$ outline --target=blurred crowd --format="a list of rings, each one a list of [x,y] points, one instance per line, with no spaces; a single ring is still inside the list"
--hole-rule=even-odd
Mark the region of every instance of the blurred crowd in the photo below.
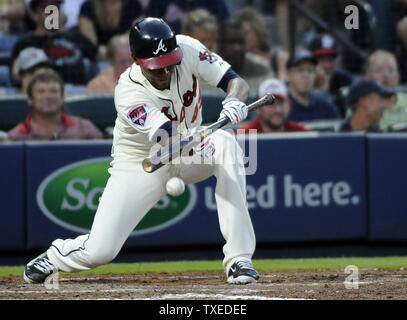
[[[249,132],[251,128],[263,133],[323,130],[325,124],[329,131],[393,132],[407,130],[407,90],[403,87],[407,80],[407,0],[365,0],[372,10],[363,10],[360,15],[360,29],[349,32],[344,29],[345,6],[355,2],[347,0],[296,0],[305,8],[339,30],[353,43],[368,52],[366,62],[357,56],[336,37],[299,14],[296,19],[296,30],[290,30],[288,0],[39,0],[0,0],[0,96],[20,94],[26,95],[31,112],[24,121],[8,132],[0,132],[0,139],[7,136],[13,140],[40,139],[99,139],[103,134],[89,121],[63,113],[63,101],[66,96],[79,94],[112,93],[121,73],[132,64],[128,39],[128,31],[136,20],[146,15],[164,18],[176,33],[186,34],[199,40],[211,51],[223,57],[241,77],[247,81],[251,89],[250,95],[256,98],[272,92],[276,97],[276,102],[259,110],[240,126],[240,132]],[[222,94],[221,90],[201,83],[203,94]],[[290,36],[293,32],[297,38],[294,54],[290,54]],[[58,8],[55,12],[46,8]]]

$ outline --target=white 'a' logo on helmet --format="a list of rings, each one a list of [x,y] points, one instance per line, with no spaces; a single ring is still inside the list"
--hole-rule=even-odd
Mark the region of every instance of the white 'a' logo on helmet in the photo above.
[[[164,43],[163,45],[163,40],[161,39],[157,48],[153,53],[155,55],[157,55],[160,50],[162,50],[164,52],[168,51],[167,50],[166,46],[165,45]]]

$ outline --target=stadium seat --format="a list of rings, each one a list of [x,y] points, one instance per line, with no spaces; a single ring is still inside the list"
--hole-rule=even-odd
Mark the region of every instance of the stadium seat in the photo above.
[[[27,115],[30,112],[30,108],[27,103],[27,99],[25,95],[9,95],[7,96],[0,97],[0,130],[8,131],[24,120]]]
[[[1,66],[0,64],[0,86],[5,87],[11,87],[12,85],[9,69],[9,67],[7,66]]]
[[[202,124],[209,124],[214,122],[219,118],[219,114],[222,109],[222,102],[224,99],[224,95],[212,94],[203,94],[202,97],[203,106],[202,109]]]
[[[343,120],[341,119],[336,119],[332,120],[316,120],[305,122],[299,122],[308,129],[312,131],[321,132],[338,132],[340,127]]]
[[[202,110],[202,124],[208,124],[216,122],[222,109],[222,102],[225,97],[224,95],[212,94],[202,94],[203,107]],[[246,102],[248,104],[254,102],[257,98],[253,96],[249,96]],[[248,117],[250,120],[256,114],[250,113]]]
[[[115,120],[117,115],[114,103],[114,99],[113,94],[88,94],[84,95],[73,96],[66,98],[65,103],[65,112],[69,114],[82,117],[91,121],[102,131],[104,132],[106,128],[110,126],[114,126]]]

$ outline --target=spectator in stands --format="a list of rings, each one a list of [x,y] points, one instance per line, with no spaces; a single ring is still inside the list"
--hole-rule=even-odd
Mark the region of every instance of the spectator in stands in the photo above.
[[[32,47],[28,47],[21,51],[17,59],[17,65],[20,83],[20,89],[21,93],[26,94],[29,81],[34,73],[38,70],[44,68],[50,68],[51,64],[50,61],[45,53],[42,49]]]
[[[261,58],[246,51],[245,36],[245,31],[242,23],[233,19],[231,19],[224,22],[219,26],[222,31],[219,35],[218,44],[218,54],[223,57],[240,76],[247,81],[251,89],[250,94],[252,95],[256,95],[260,84],[265,80],[269,78],[273,78],[274,76],[269,64],[267,63]]]
[[[17,75],[16,61],[19,54],[22,50],[28,47],[35,47],[43,49],[51,61],[57,72],[61,75],[65,82],[75,84],[85,84],[88,80],[84,58],[94,60],[98,49],[85,37],[78,31],[74,29],[64,30],[62,27],[59,29],[46,28],[45,22],[47,15],[44,10],[46,6],[52,3],[57,6],[60,6],[60,0],[32,0],[30,3],[31,12],[36,24],[35,32],[31,32],[20,38],[13,48],[12,56],[13,62],[13,78],[16,79]]]
[[[106,47],[110,39],[115,35],[122,34],[129,31],[135,20],[142,15],[142,8],[138,0],[87,0],[82,6],[80,11],[79,24],[80,31],[95,45],[99,47],[98,60],[106,60]]]
[[[229,18],[229,10],[224,0],[219,0],[215,1],[211,0],[151,0],[145,11],[145,16],[161,17],[170,25],[174,32],[178,34],[182,32],[182,26],[185,22],[187,20],[188,12],[201,8],[206,9],[211,13],[216,16],[217,20],[221,22]]]
[[[25,32],[35,30],[35,23],[31,17],[30,6],[30,2],[38,0],[6,0],[0,3],[0,33],[3,32],[9,33],[13,35],[19,35]],[[81,5],[86,0],[60,0],[62,12],[60,17],[62,17],[61,24],[62,25],[67,28],[76,27],[78,23],[79,10]],[[3,2],[8,2],[8,4],[1,6]],[[50,6],[54,3],[50,2]],[[13,49],[11,45],[10,50]]]
[[[307,121],[333,119],[340,119],[341,117],[335,105],[325,98],[313,92],[316,73],[316,66],[317,62],[311,52],[304,50],[298,52],[292,57],[289,60],[287,64],[289,84],[289,96],[292,106],[292,110],[289,117],[291,121]]]
[[[353,77],[347,72],[338,67],[338,61],[340,58],[337,46],[336,41],[330,34],[322,34],[320,35],[316,35],[310,42],[309,48],[318,62],[316,72],[316,78],[314,86],[315,88],[326,92],[331,96],[339,111],[343,117],[346,115],[346,103],[340,90],[343,88],[348,87],[353,81]]]
[[[394,90],[384,88],[378,81],[372,80],[361,80],[361,81],[353,83],[350,88],[348,98],[348,106],[353,110],[353,114],[342,123],[339,131],[345,132],[350,131],[380,132],[378,125],[382,117],[384,111],[388,106],[389,99],[395,94]]]
[[[33,29],[35,25],[31,19],[25,4],[24,0],[11,0],[0,3],[0,51],[10,52],[21,34],[28,31]]]
[[[401,83],[407,83],[407,14],[407,2],[404,0],[392,0],[390,6],[390,13],[386,17],[386,21],[389,25],[389,30],[385,36],[388,43],[387,47],[382,45],[380,48],[385,48],[392,52],[394,52],[398,61],[401,79],[400,80]],[[382,25],[378,25],[378,28],[383,29]]]
[[[287,74],[286,65],[289,55],[287,51],[272,47],[272,40],[266,23],[261,13],[255,8],[251,6],[247,6],[240,9],[233,14],[233,19],[242,22],[245,29],[246,35],[245,39],[246,40],[246,51],[263,59],[265,64],[270,64],[273,71],[277,76],[277,78],[284,82],[287,80]]]
[[[15,33],[21,33],[34,30],[36,26],[34,21],[31,15],[30,6],[31,8],[31,2],[35,2],[38,0],[9,0],[10,4],[2,13],[0,11],[0,17],[4,17],[10,21],[10,32]],[[77,25],[78,8],[84,0],[61,0],[58,2],[62,5],[61,18],[60,24],[66,27],[73,27]],[[51,1],[49,5],[55,4]]]
[[[63,13],[66,17],[64,26],[66,29],[78,27],[79,23],[79,18],[80,10],[83,4],[86,0],[64,0],[63,4],[62,5],[62,9]]]
[[[112,66],[112,67],[106,70],[102,70],[98,76],[91,80],[87,86],[87,91],[92,93],[99,92],[108,92],[113,93],[118,80],[120,76],[132,63],[128,34],[122,35],[117,35],[112,38],[109,42],[107,49],[107,55]]]
[[[10,0],[8,1],[2,1],[0,9],[0,32],[11,33],[11,34],[24,32],[30,29],[30,27],[34,27],[32,21],[27,21],[28,16],[28,11],[24,0]]]
[[[102,133],[88,120],[77,117],[67,115],[62,110],[64,99],[64,83],[60,76],[54,71],[48,69],[38,71],[31,77],[27,90],[27,101],[32,110],[25,120],[9,131],[8,135],[11,140],[46,140],[69,139],[102,139]]]
[[[393,53],[382,50],[377,50],[370,55],[368,62],[366,76],[367,79],[376,80],[380,82],[386,89],[396,90],[396,94],[389,108],[385,110],[382,118],[379,124],[380,129],[384,131],[392,130],[391,127],[399,122],[407,123],[407,91],[401,91],[399,87],[400,83],[400,74],[396,57]]]
[[[284,49],[288,50],[290,46],[290,22],[288,18],[289,14],[289,8],[290,0],[256,0],[255,3],[262,11],[273,16],[276,22],[278,35],[280,44]],[[349,0],[330,0],[328,5],[328,1],[314,0],[297,0],[297,3],[301,5],[316,15],[328,22],[330,26],[338,24],[343,28],[344,12],[344,7],[348,4]],[[308,33],[312,34],[312,27],[314,26],[310,19],[300,14],[296,14],[296,25],[297,23],[296,33],[297,43],[301,43],[304,39],[304,36]]]
[[[188,14],[187,18],[183,26],[183,33],[192,37],[200,41],[209,51],[216,52],[217,41],[218,37],[218,23],[216,17],[209,12],[205,9],[197,9],[192,11]]]
[[[328,34],[321,34],[323,35],[318,35],[310,42],[309,48],[313,55],[318,61],[317,67],[320,71],[321,78],[319,84],[316,84],[315,87],[325,90],[334,96],[338,94],[340,88],[349,86],[353,81],[352,76],[347,72],[339,68],[338,67],[338,61],[339,55],[336,40]]]
[[[268,79],[260,85],[258,96],[262,97],[267,94],[272,93],[276,98],[274,104],[263,106],[257,110],[259,117],[238,129],[243,129],[245,133],[249,133],[249,129],[256,129],[258,133],[271,133],[284,132],[309,131],[305,127],[295,122],[288,120],[291,107],[287,89],[283,83],[276,79]]]

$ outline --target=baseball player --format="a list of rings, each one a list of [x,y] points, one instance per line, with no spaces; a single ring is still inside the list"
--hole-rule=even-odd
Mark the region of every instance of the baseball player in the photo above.
[[[56,239],[47,251],[27,264],[24,274],[25,281],[31,283],[43,283],[48,276],[58,271],[71,272],[88,270],[112,261],[120,251],[126,239],[146,214],[167,192],[165,187],[168,180],[175,176],[180,177],[186,184],[196,183],[214,175],[217,179],[215,195],[221,232],[226,242],[223,248],[224,255],[223,266],[229,283],[238,284],[258,281],[259,275],[252,265],[251,260],[255,247],[255,237],[246,202],[246,183],[243,162],[243,154],[233,135],[221,130],[216,131],[195,148],[195,156],[214,159],[202,164],[169,164],[152,173],[146,173],[142,168],[141,161],[149,155],[153,146],[168,144],[179,135],[186,135],[200,126],[202,119],[202,96],[199,84],[201,80],[223,89],[227,93],[220,116],[227,117],[234,124],[246,119],[248,111],[244,102],[248,96],[249,88],[246,82],[237,75],[221,57],[207,50],[199,41],[184,35],[175,35],[166,22],[157,18],[144,18],[136,23],[130,31],[129,40],[134,63],[121,76],[115,89],[115,103],[117,115],[114,131],[111,166],[108,171],[110,175],[102,196],[89,234],[79,236],[75,239]],[[156,132],[167,133],[168,139]]]

